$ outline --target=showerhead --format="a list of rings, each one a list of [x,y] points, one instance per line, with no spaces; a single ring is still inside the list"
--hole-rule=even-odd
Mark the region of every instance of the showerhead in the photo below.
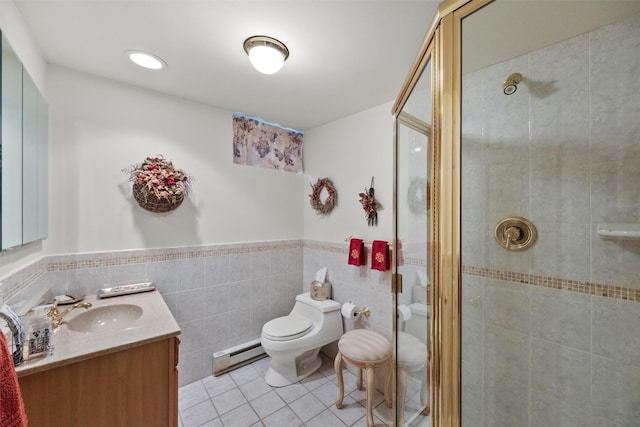
[[[511,95],[516,92],[517,86],[522,80],[522,74],[518,73],[512,73],[503,84],[503,93],[506,95]]]

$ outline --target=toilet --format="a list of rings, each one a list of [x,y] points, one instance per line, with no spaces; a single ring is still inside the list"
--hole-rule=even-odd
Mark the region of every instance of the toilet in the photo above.
[[[271,320],[264,325],[262,330],[261,343],[265,351],[271,358],[271,364],[265,375],[265,379],[268,384],[275,387],[283,387],[299,381],[315,372],[322,364],[319,354],[321,347],[339,339],[343,333],[343,326],[339,303],[330,299],[320,301],[312,299],[309,292],[296,296],[296,301],[292,310],[288,315]]]

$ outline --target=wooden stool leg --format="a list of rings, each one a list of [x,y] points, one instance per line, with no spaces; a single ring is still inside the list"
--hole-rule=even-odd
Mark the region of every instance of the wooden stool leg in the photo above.
[[[358,390],[362,390],[363,388],[362,368],[358,368],[357,383],[357,388]]]
[[[373,418],[373,404],[375,384],[375,369],[370,366],[366,368],[367,379],[366,388],[366,400],[367,422],[367,426],[370,427],[374,425]]]
[[[342,369],[342,356],[339,351],[334,362],[334,367],[339,388],[339,396],[336,402],[336,408],[341,410],[344,396],[344,387]]]
[[[391,386],[392,379],[393,367],[391,359],[389,359],[389,362],[387,366],[387,375],[385,384],[384,395],[387,406],[387,407],[391,408],[392,406],[392,394],[391,390],[392,384]]]
[[[398,426],[401,427],[404,425],[404,407],[406,395],[407,372],[405,368],[399,368],[397,374],[397,404],[398,422]]]

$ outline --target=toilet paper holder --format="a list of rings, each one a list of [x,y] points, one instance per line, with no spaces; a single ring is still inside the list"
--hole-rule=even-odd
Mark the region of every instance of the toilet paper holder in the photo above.
[[[359,316],[362,315],[363,315],[368,318],[369,317],[371,313],[369,307],[365,306],[362,307],[356,306],[357,308],[356,312]],[[353,304],[352,300],[351,302],[350,300],[349,302]]]

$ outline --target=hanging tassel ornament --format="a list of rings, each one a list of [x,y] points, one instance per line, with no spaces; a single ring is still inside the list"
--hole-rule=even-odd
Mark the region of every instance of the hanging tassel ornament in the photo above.
[[[374,178],[372,176],[371,185],[369,189],[365,188],[365,190],[363,193],[359,193],[360,198],[360,202],[365,212],[365,216],[367,220],[369,226],[377,226],[378,223],[377,210],[381,208],[381,206],[375,198],[375,191],[373,186],[374,182]]]

